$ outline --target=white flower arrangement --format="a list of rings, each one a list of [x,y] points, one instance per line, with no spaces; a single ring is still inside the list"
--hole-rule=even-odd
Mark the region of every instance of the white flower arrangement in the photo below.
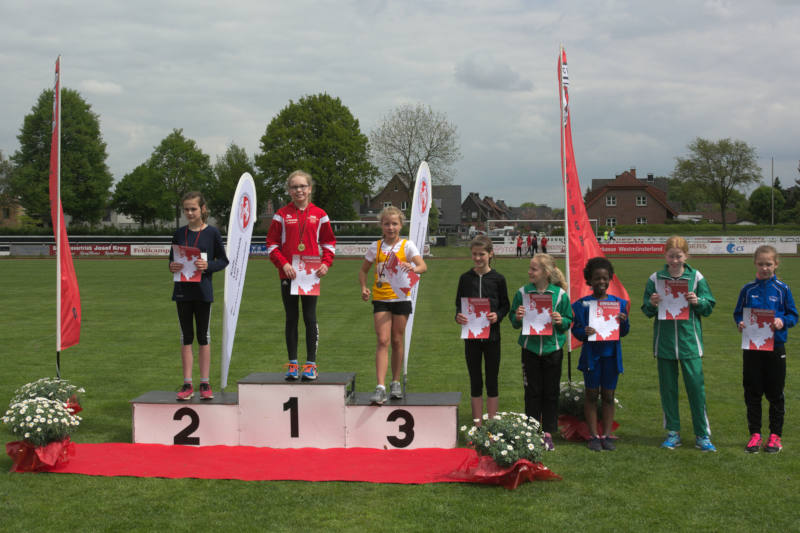
[[[559,414],[571,415],[582,421],[585,420],[584,404],[585,392],[585,386],[583,381],[575,382],[560,382]],[[600,395],[598,395],[598,417],[601,416],[600,410],[602,405]],[[615,404],[615,408],[623,408],[618,400],[615,396],[614,400]]]
[[[41,397],[20,400],[12,403],[1,420],[5,424],[9,425],[15,436],[36,446],[44,446],[52,442],[61,441],[72,433],[80,425],[81,417],[71,412],[67,407],[65,402]]]
[[[480,426],[461,426],[461,430],[465,435],[468,446],[472,447],[480,454],[492,457],[499,466],[506,467],[513,465],[520,459],[524,459],[534,462],[540,462],[544,451],[543,434],[539,421],[522,413],[502,412],[490,418],[484,413],[482,422]]]
[[[17,403],[27,399],[37,398],[41,397],[66,403],[80,404],[80,399],[79,395],[85,392],[84,388],[80,388],[63,379],[46,377],[27,384],[17,389],[11,400],[11,404]]]

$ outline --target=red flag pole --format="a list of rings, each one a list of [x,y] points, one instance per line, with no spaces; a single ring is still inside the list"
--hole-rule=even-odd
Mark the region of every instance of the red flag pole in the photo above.
[[[78,343],[80,336],[81,311],[79,289],[66,230],[60,192],[61,162],[61,71],[60,66],[61,56],[56,60],[53,108],[53,117],[50,160],[49,193],[57,261],[57,290],[56,367],[57,375],[60,379],[60,351]]]
[[[54,147],[51,146],[51,151],[55,148],[56,155],[55,159],[56,169],[57,195],[56,224],[54,228],[56,236],[57,266],[57,298],[56,313],[57,317],[56,338],[56,368],[57,378],[61,378],[60,369],[61,333],[61,276],[62,272],[61,263],[61,256],[63,249],[61,238],[63,220],[61,216],[62,212],[60,188],[61,130],[61,79],[60,66],[61,56],[59,55],[56,62],[56,78],[54,92],[54,119],[55,123],[54,132]]]
[[[566,127],[566,112],[564,88],[562,59],[564,52],[563,45],[560,45],[558,59],[559,112],[559,116],[561,147],[561,163],[562,183],[564,187],[564,229],[565,251],[565,261],[567,285],[567,293],[570,294],[571,281],[570,274],[570,251],[568,229],[569,231],[568,210],[568,195],[567,190],[566,167],[564,128]],[[571,382],[571,339],[568,339],[567,345],[568,381]]]

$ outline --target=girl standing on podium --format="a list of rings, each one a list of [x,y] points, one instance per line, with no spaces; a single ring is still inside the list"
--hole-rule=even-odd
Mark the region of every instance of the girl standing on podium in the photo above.
[[[318,375],[316,359],[319,334],[316,313],[317,295],[291,295],[291,282],[297,275],[292,265],[292,256],[297,255],[322,256],[322,264],[316,274],[320,278],[326,275],[334,258],[336,241],[328,216],[324,210],[311,203],[313,184],[311,176],[302,170],[296,170],[289,175],[286,185],[292,201],[275,213],[266,238],[267,250],[270,259],[278,270],[281,284],[281,293],[285,311],[285,335],[288,357],[286,381],[295,381],[302,376],[302,380],[315,380]],[[302,301],[307,353],[305,364],[300,371],[297,356],[299,306]]]
[[[372,296],[374,325],[377,337],[376,360],[377,388],[370,399],[371,403],[379,405],[386,401],[385,377],[388,367],[388,351],[390,342],[392,350],[390,394],[392,399],[402,399],[402,387],[400,382],[404,353],[405,326],[412,309],[411,302],[398,296],[393,290],[388,280],[387,263],[394,262],[399,270],[419,274],[426,272],[427,267],[419,251],[413,242],[399,237],[405,221],[404,213],[394,205],[384,208],[379,217],[383,238],[372,243],[367,251],[359,273],[362,300],[366,301]],[[367,287],[366,276],[374,262],[376,266],[374,283],[371,291]]]
[[[192,345],[194,336],[193,325],[196,324],[196,334],[198,342],[198,357],[201,377],[200,394],[202,400],[213,400],[213,393],[209,382],[210,360],[209,328],[211,305],[213,301],[212,273],[224,269],[228,264],[228,260],[219,230],[212,226],[207,225],[208,212],[203,195],[198,192],[189,192],[182,199],[183,211],[188,224],[178,229],[173,236],[172,244],[198,248],[203,255],[193,263],[202,273],[200,282],[174,282],[174,286],[172,299],[176,302],[181,332],[181,354],[184,382],[177,395],[177,400],[186,401],[192,398],[194,391],[192,383],[193,361]],[[173,273],[180,272],[183,268],[183,264],[174,260],[172,249],[170,249],[169,270]]]

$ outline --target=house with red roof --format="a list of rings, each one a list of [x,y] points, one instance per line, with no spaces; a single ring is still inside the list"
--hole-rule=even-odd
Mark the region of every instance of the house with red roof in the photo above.
[[[642,224],[661,224],[678,217],[678,209],[667,201],[666,184],[658,183],[652,174],[648,174],[647,179],[639,179],[636,175],[636,169],[633,168],[618,175],[612,180],[593,180],[592,190],[588,191],[584,199],[589,219],[597,219],[600,226],[608,226]]]

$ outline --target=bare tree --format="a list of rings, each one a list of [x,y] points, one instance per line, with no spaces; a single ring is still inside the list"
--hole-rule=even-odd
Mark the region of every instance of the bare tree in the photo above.
[[[455,171],[452,167],[462,156],[459,149],[457,127],[448,121],[446,114],[434,111],[430,106],[404,104],[392,110],[384,119],[382,125],[370,132],[370,141],[373,159],[382,172],[384,181],[388,181],[395,174],[399,173],[407,177],[412,195],[417,169],[422,161],[426,161],[430,167],[433,184],[450,184]]]

